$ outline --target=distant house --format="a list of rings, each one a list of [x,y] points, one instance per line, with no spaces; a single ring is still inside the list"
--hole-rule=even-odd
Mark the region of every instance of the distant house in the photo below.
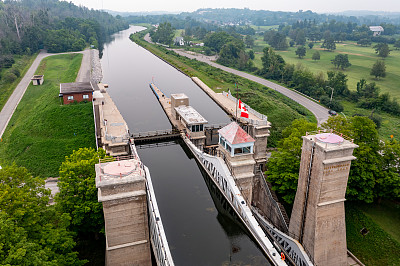
[[[31,78],[33,85],[42,85],[44,81],[44,75],[35,75]]]
[[[183,46],[185,45],[184,38],[182,37],[176,37],[174,40],[174,44],[178,46]]]
[[[61,83],[60,86],[60,92],[59,97],[63,99],[63,104],[68,104],[73,102],[92,101],[93,96],[93,92],[94,90],[92,84],[89,82],[76,82],[74,83]]]
[[[382,26],[370,26],[369,29],[373,32],[373,36],[379,36],[384,30]]]

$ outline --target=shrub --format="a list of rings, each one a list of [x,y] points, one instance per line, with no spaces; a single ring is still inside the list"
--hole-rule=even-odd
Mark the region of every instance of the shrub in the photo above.
[[[4,80],[6,83],[10,83],[14,82],[17,78],[17,77],[14,73],[8,72],[4,75]]]

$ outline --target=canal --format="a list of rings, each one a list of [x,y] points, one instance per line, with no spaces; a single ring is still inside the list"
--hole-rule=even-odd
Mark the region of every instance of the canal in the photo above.
[[[167,144],[144,148],[138,147],[139,156],[150,171],[162,219],[174,261],[176,265],[270,265],[256,243],[248,236],[243,228],[230,217],[215,203],[216,199],[208,190],[206,177],[181,141],[175,141]],[[152,80],[169,97],[171,93],[178,93],[183,92],[189,96],[190,104],[212,124],[229,123],[229,117],[199,88],[189,78],[146,50],[129,40],[129,34],[144,28],[133,25],[131,28],[113,35],[113,39],[105,45],[101,61],[103,72],[103,82],[109,84],[108,91],[126,121],[131,132],[140,132],[172,128],[170,123],[148,85]]]

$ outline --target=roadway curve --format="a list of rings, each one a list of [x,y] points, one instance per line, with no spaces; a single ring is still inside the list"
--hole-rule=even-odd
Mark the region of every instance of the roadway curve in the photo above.
[[[0,113],[0,138],[1,138],[15,110],[18,105],[31,81],[31,79],[40,63],[43,58],[54,55],[58,55],[58,54],[48,53],[44,51],[41,51],[33,62],[31,66],[23,77],[6,103]],[[76,81],[89,81],[90,75],[90,49],[85,50],[77,53],[82,53],[83,57],[81,67]],[[61,54],[65,53],[60,53]]]
[[[178,54],[189,58],[204,62],[212,66],[220,69],[234,74],[253,81],[277,91],[298,103],[306,108],[313,113],[317,120],[319,126],[329,118],[328,109],[324,107],[304,96],[294,91],[284,87],[275,83],[254,75],[224,66],[211,61],[216,58],[193,53],[189,53],[181,49],[172,49]]]

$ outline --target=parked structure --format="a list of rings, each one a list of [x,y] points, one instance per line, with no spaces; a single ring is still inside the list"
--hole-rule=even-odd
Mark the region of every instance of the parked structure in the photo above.
[[[89,82],[76,82],[74,83],[61,83],[60,86],[60,92],[59,97],[63,99],[63,104],[69,104],[74,102],[91,101],[92,101],[92,95],[94,90],[92,84]]]
[[[174,40],[174,44],[179,46],[183,46],[185,45],[184,38],[182,37],[176,37]]]
[[[35,85],[42,85],[44,81],[44,75],[35,75],[30,79],[32,80],[32,84]]]
[[[373,32],[373,36],[377,36],[381,35],[381,34],[384,30],[385,29],[381,26],[370,26],[369,29]]]

